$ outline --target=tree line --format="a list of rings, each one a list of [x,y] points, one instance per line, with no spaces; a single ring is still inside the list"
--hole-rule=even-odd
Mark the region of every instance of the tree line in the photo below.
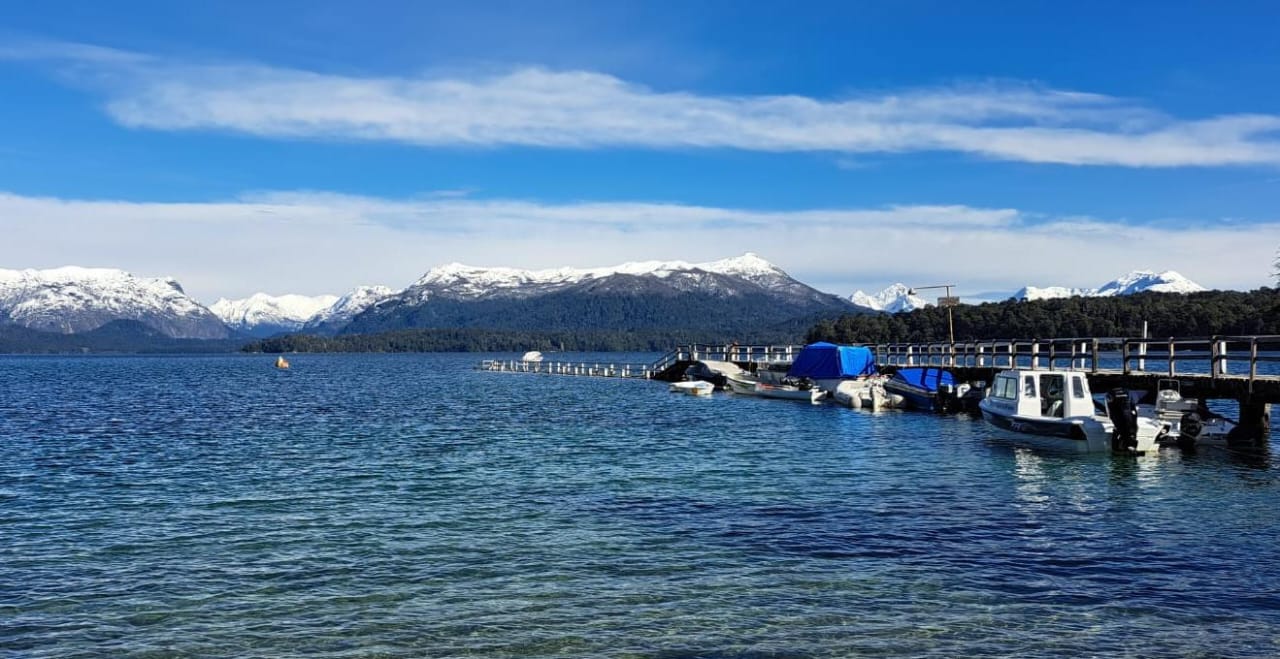
[[[1280,334],[1280,289],[1264,288],[1249,292],[1213,291],[1185,294],[1151,292],[1119,297],[1079,297],[1034,301],[1007,300],[1003,302],[951,307],[956,341],[1022,338],[1141,336],[1143,321],[1148,323],[1149,336],[1206,337],[1216,335],[1239,335]],[[929,307],[907,313],[850,315],[819,321],[807,332],[806,341],[831,341],[839,344],[948,341],[948,316],[946,308]]]

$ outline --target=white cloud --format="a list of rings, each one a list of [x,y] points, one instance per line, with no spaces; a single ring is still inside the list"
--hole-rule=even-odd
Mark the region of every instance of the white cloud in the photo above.
[[[174,275],[194,297],[206,302],[258,292],[315,294],[343,292],[361,284],[407,285],[431,267],[454,261],[475,265],[528,268],[595,267],[649,259],[701,262],[754,251],[816,288],[843,295],[893,282],[958,284],[960,293],[1015,289],[1024,285],[1094,286],[1133,269],[1173,269],[1208,287],[1246,289],[1268,284],[1280,221],[1251,225],[1204,222],[1174,226],[1128,225],[1085,218],[1045,219],[1012,209],[906,205],[881,208],[767,211],[639,202],[588,202],[559,205],[517,200],[477,200],[432,196],[409,200],[362,197],[313,192],[272,192],[212,203],[148,203],[27,197],[0,192],[0,267],[19,268],[70,265],[117,267],[145,276]]]
[[[105,93],[107,113],[126,126],[163,130],[223,130],[275,138],[382,140],[426,146],[528,146],[558,148],[724,148],[772,152],[819,151],[846,153],[960,152],[993,159],[1045,163],[1154,167],[1280,164],[1280,115],[1239,114],[1197,119],[1174,118],[1132,102],[1097,94],[1048,89],[1026,84],[1000,84],[907,90],[825,99],[796,96],[716,96],[685,92],[661,92],[602,73],[523,68],[496,75],[472,76],[362,77],[335,75],[249,64],[209,64],[175,61],[90,46],[43,43],[32,47],[0,49],[0,58],[57,61],[77,80]]]

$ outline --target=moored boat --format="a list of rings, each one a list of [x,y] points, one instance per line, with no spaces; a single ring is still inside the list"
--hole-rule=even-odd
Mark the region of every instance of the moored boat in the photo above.
[[[819,388],[833,393],[843,382],[868,378],[877,374],[877,367],[872,349],[862,346],[839,345],[826,342],[817,342],[804,346],[786,372],[786,377],[791,380],[809,379]]]
[[[826,392],[809,384],[772,384],[758,381],[755,385],[755,394],[762,397],[791,400],[798,400],[807,401],[814,404],[818,403],[826,396]]]
[[[909,367],[898,369],[884,384],[885,391],[900,396],[904,399],[904,407],[926,411],[933,411],[939,408],[938,392],[940,387],[955,387],[953,374],[948,370],[936,367]]]
[[[539,351],[528,351],[522,356],[520,361],[525,362],[539,362],[543,361],[543,354]]]
[[[1224,447],[1235,435],[1236,423],[1211,411],[1199,400],[1182,396],[1179,381],[1172,379],[1159,380],[1151,403],[1140,403],[1135,406],[1136,417],[1149,419],[1162,427],[1161,443],[1174,444],[1182,448],[1211,447]]]
[[[711,383],[703,381],[682,381],[669,384],[669,391],[676,393],[682,393],[695,396],[711,396],[715,388]]]
[[[687,380],[699,380],[712,383],[717,389],[724,390],[729,389],[728,379],[729,375],[740,375],[744,373],[743,369],[732,362],[709,360],[702,360],[694,362],[687,366],[683,376]]]
[[[1149,420],[1134,415],[1126,397],[1111,396],[1108,414],[1098,413],[1085,372],[1076,370],[1050,370],[1012,369],[998,373],[986,397],[979,404],[983,418],[993,426],[1008,431],[1029,442],[1075,452],[1105,452],[1109,451],[1147,453],[1158,450],[1159,425]]]
[[[886,390],[884,385],[888,378],[881,375],[877,375],[842,381],[831,392],[832,397],[837,403],[854,408],[867,408],[875,410],[901,407],[905,401],[902,396],[890,393]]]
[[[755,388],[759,381],[754,375],[746,372],[726,375],[726,385],[728,390],[736,394],[749,395],[758,395]]]

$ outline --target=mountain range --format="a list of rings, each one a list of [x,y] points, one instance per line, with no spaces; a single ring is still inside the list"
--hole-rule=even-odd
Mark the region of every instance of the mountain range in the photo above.
[[[761,257],[751,254],[711,262],[643,261],[602,268],[531,270],[475,267],[454,263],[432,268],[410,286],[398,291],[382,286],[362,286],[342,296],[256,295],[240,300],[221,299],[207,308],[188,296],[173,278],[139,278],[118,269],[67,267],[45,270],[0,270],[0,326],[63,335],[88,333],[110,325],[113,342],[132,332],[169,340],[259,337],[286,332],[347,335],[420,328],[642,332],[663,331],[685,336],[751,337],[800,333],[816,319],[850,313],[907,311],[925,306],[927,301],[898,283],[873,296],[859,291],[849,299],[815,290]],[[1142,291],[1187,292],[1205,290],[1177,273],[1136,271],[1093,289],[1026,286],[1013,296],[1032,300],[1073,295],[1101,296],[1126,295]]]
[[[1204,287],[1171,270],[1158,273],[1144,270],[1136,270],[1094,288],[1073,288],[1056,286],[1044,287],[1025,286],[1008,297],[1020,300],[1037,300],[1076,297],[1105,297],[1134,294],[1143,292],[1186,293],[1205,291]],[[894,313],[923,308],[933,303],[913,293],[910,288],[900,283],[896,283],[873,295],[857,290],[850,298],[851,302],[864,310]]]
[[[477,268],[454,263],[433,269],[404,290],[383,299],[356,317],[341,331],[345,334],[429,327],[583,330],[680,330],[721,333],[748,333],[800,324],[817,316],[856,312],[855,306],[838,296],[818,291],[790,277],[785,271],[752,253],[739,257],[704,263],[673,261],[634,262],[606,268],[583,269],[567,268],[535,271],[500,268]]]
[[[91,331],[114,321],[137,321],[169,338],[224,339],[234,334],[215,314],[187,295],[176,280],[169,278],[139,278],[119,269],[70,267],[42,270],[0,270],[0,323],[49,333],[70,334]]]
[[[240,300],[219,299],[208,308],[229,327],[252,337],[264,337],[286,332],[311,331],[334,333],[358,314],[379,300],[392,294],[393,290],[384,286],[361,286],[341,297],[332,295],[306,296],[291,294],[274,297],[261,292]]]

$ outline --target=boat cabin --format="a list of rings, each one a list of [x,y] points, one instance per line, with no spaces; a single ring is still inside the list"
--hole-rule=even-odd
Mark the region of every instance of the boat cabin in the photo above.
[[[1016,415],[1026,417],[1065,418],[1094,416],[1095,410],[1094,403],[1084,372],[1075,371],[1011,370],[998,373],[988,395],[995,400],[1016,405]]]

